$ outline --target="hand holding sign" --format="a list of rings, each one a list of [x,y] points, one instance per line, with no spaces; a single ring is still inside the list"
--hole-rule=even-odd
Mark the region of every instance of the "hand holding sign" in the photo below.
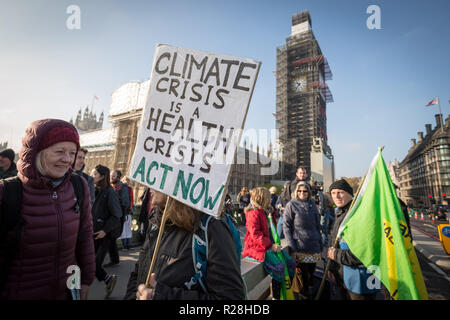
[[[135,150],[129,171],[132,179],[168,196],[159,232],[145,286],[140,287],[138,298],[153,296],[152,275],[167,217],[166,213],[171,197],[197,210],[216,216],[221,208],[232,162],[239,144],[246,116],[260,66],[260,63],[253,60],[164,45],[157,45],[156,49],[146,106],[143,111]]]

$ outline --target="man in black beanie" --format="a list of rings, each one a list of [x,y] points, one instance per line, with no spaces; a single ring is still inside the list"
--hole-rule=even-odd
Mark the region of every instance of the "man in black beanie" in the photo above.
[[[348,267],[345,270],[350,273],[345,274],[348,280],[350,275],[358,277],[360,273],[357,271],[362,268],[363,272],[365,268],[359,259],[353,255],[346,244],[342,239],[336,239],[338,231],[343,221],[347,214],[353,198],[353,190],[346,180],[342,179],[332,183],[329,189],[334,203],[337,207],[335,214],[335,220],[330,238],[330,246],[327,251],[328,258],[332,260],[330,267],[329,278],[335,283],[337,296],[338,299],[348,300],[374,300],[376,294],[368,290],[365,280],[360,282],[361,286],[348,288],[344,280],[344,266]],[[359,278],[352,283],[358,283]]]
[[[16,176],[18,171],[17,170],[15,162],[14,164],[15,152],[11,149],[6,149],[1,152],[0,153],[0,179],[7,179],[5,178]]]

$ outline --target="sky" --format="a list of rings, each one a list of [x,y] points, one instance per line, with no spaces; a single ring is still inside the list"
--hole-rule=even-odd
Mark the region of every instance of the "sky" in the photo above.
[[[78,110],[92,105],[94,94],[100,99],[94,101],[93,110],[99,115],[103,110],[107,117],[112,92],[127,82],[149,80],[155,47],[159,43],[255,59],[262,62],[244,129],[275,129],[276,80],[273,73],[276,69],[276,48],[285,44],[285,39],[290,35],[292,15],[308,9],[312,19],[312,29],[333,74],[333,79],[327,82],[335,102],[327,104],[327,126],[328,142],[334,155],[336,177],[355,177],[364,175],[378,147],[385,146],[383,155],[386,162],[396,159],[400,161],[407,155],[412,139],[430,123],[434,127],[438,106],[424,107],[434,97],[439,97],[442,112],[446,118],[450,111],[450,23],[448,18],[450,0],[395,0],[387,1],[341,0],[281,1],[251,0],[246,1],[192,0],[150,1],[82,0],[0,0],[0,142],[6,141],[17,151],[26,128],[34,119],[57,118],[68,120],[75,118]],[[366,10],[371,4],[380,7],[380,29],[369,29],[367,25],[374,13]],[[74,22],[73,11],[66,11],[73,4],[80,9],[80,29],[69,29],[66,22]],[[111,125],[105,121],[104,128]]]

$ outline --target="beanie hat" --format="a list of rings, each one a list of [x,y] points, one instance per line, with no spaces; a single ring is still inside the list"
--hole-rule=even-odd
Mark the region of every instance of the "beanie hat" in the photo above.
[[[0,156],[7,158],[12,162],[14,162],[15,154],[15,152],[11,149],[6,149],[1,152],[0,151]]]
[[[330,192],[334,189],[338,189],[343,190],[347,192],[353,196],[353,190],[346,180],[342,179],[340,180],[338,180],[331,184],[331,185],[329,188],[329,192]]]
[[[38,152],[47,148],[57,143],[62,142],[74,142],[79,150],[80,147],[79,142],[79,137],[78,133],[75,129],[68,127],[62,126],[58,126],[51,129],[43,138],[40,143],[38,148]]]

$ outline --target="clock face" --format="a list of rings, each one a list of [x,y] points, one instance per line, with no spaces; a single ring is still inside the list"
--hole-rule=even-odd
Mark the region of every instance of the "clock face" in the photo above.
[[[306,80],[306,76],[299,76],[295,78],[294,78],[291,84],[291,90],[295,92],[298,92],[305,91],[307,82]]]

